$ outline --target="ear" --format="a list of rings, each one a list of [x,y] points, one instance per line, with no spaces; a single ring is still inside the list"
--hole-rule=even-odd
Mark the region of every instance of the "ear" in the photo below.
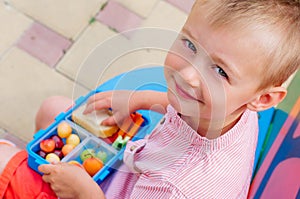
[[[280,86],[276,87],[272,87],[266,90],[264,90],[262,94],[260,94],[253,100],[247,104],[247,108],[253,111],[262,111],[277,105],[279,103],[284,99],[287,93],[287,91],[284,87]]]

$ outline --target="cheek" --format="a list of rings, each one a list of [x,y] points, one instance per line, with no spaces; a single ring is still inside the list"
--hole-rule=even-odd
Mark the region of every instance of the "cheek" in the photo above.
[[[228,106],[228,102],[231,103],[229,97],[228,99],[227,91],[226,87],[225,87],[221,84],[219,84],[215,82],[211,83],[212,82],[206,82],[210,85],[208,87],[204,87],[203,85],[203,93],[205,100],[205,104],[208,111],[209,109],[209,115],[214,118],[224,118],[226,114]]]
[[[176,68],[176,59],[174,55],[170,53],[168,53],[166,58],[165,60],[164,67],[164,71],[165,79],[167,80],[167,84],[170,79],[174,70],[176,70],[177,66]]]
[[[252,96],[251,93],[249,96],[249,90],[245,89],[241,90],[231,90],[227,92],[226,107],[226,114],[228,115],[233,113],[239,110],[247,105],[248,101]],[[245,92],[246,91],[248,92]]]
[[[175,54],[171,52],[170,51],[167,55],[166,59],[165,60],[165,64],[164,62],[165,67],[170,68],[170,69],[178,71],[185,66],[189,65],[188,64],[188,62],[179,55]]]

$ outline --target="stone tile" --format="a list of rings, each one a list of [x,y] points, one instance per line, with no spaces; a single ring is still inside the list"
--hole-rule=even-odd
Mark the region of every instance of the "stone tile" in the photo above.
[[[160,0],[148,0],[144,1],[128,0],[118,0],[116,1],[123,5],[130,10],[136,13],[144,18],[148,17],[152,10],[159,1]]]
[[[101,78],[101,82],[107,81],[109,79],[122,73],[140,68],[151,67],[163,66],[166,55],[167,52],[163,50],[157,49],[135,49],[118,57],[108,66],[106,68],[103,72]]]
[[[183,11],[187,13],[189,13],[195,1],[196,0],[183,0],[185,1],[179,0],[165,0],[168,2],[172,4],[177,7]]]
[[[99,77],[102,73],[104,67],[104,62],[108,59],[106,53],[110,51],[114,51],[120,47],[118,46],[125,46],[128,41],[125,37],[122,36],[118,37],[117,45],[114,44],[112,45],[109,44],[109,39],[114,38],[117,34],[104,25],[96,22],[89,26],[79,39],[73,45],[67,53],[59,64],[57,68],[60,72],[68,76],[72,79],[79,82],[87,87],[91,89],[95,88],[100,82],[98,82]],[[108,45],[107,49],[103,50],[107,52],[101,52],[101,48],[98,55],[97,54],[95,60],[91,65],[86,62],[90,62],[92,54],[96,49],[101,47],[101,45]]]
[[[29,27],[32,22],[32,20],[25,16],[21,13],[17,11],[13,8],[8,5],[3,4],[5,3],[0,3],[0,22],[1,26],[0,43],[0,59],[4,53],[14,44],[25,30]]]
[[[31,141],[34,130],[34,121],[36,112],[44,99],[50,96],[57,95],[63,95],[75,99],[81,95],[85,95],[88,91],[80,86],[75,84],[67,78],[47,66],[20,49],[16,48],[12,48],[0,62],[0,88],[1,92],[0,105],[0,126],[9,132],[25,141]]]
[[[64,52],[72,45],[71,41],[63,37],[55,32],[44,26],[40,24],[35,22],[21,37],[17,44],[18,47],[24,50],[33,56],[37,58],[51,67],[54,67],[64,54]]]
[[[180,31],[187,17],[187,14],[179,10],[175,7],[170,4],[163,1],[162,1],[157,4],[157,5],[147,19],[143,22],[142,27],[157,27],[165,29],[169,29],[177,31]]]
[[[68,38],[76,39],[88,24],[91,18],[94,17],[101,7],[107,0],[69,0],[13,0],[9,0],[10,3],[19,10],[25,13],[46,26],[63,35]]]
[[[99,12],[96,18],[96,19],[114,29],[118,32],[122,32],[125,31],[139,27],[143,19],[117,2],[113,1],[109,1],[105,8]]]

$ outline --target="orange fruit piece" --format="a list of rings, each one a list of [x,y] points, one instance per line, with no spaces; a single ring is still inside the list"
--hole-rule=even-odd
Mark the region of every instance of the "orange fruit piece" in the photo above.
[[[62,150],[63,155],[65,156],[72,151],[75,147],[75,146],[71,144],[67,144],[63,146],[61,152]]]
[[[66,122],[61,122],[57,127],[57,132],[58,136],[62,138],[66,138],[71,135],[72,131],[72,129],[70,125]]]
[[[97,158],[93,157],[89,158],[88,158],[83,162],[83,166],[84,168],[90,176],[94,176],[103,166],[103,165],[102,161]]]

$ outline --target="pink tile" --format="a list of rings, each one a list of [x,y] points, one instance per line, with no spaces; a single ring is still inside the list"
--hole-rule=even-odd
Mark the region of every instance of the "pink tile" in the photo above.
[[[196,0],[183,0],[185,1],[181,0],[165,0],[168,2],[172,4],[182,10],[187,13],[189,13],[195,1]]]
[[[119,32],[121,32],[139,27],[142,21],[142,18],[127,9],[118,3],[114,1],[109,1],[105,8],[99,12],[96,18],[99,21],[118,31]]]
[[[17,44],[18,47],[24,50],[33,56],[37,58],[51,67],[55,66],[64,54],[65,51],[71,46],[72,42],[64,37],[40,24],[35,22],[28,30],[24,32]]]

